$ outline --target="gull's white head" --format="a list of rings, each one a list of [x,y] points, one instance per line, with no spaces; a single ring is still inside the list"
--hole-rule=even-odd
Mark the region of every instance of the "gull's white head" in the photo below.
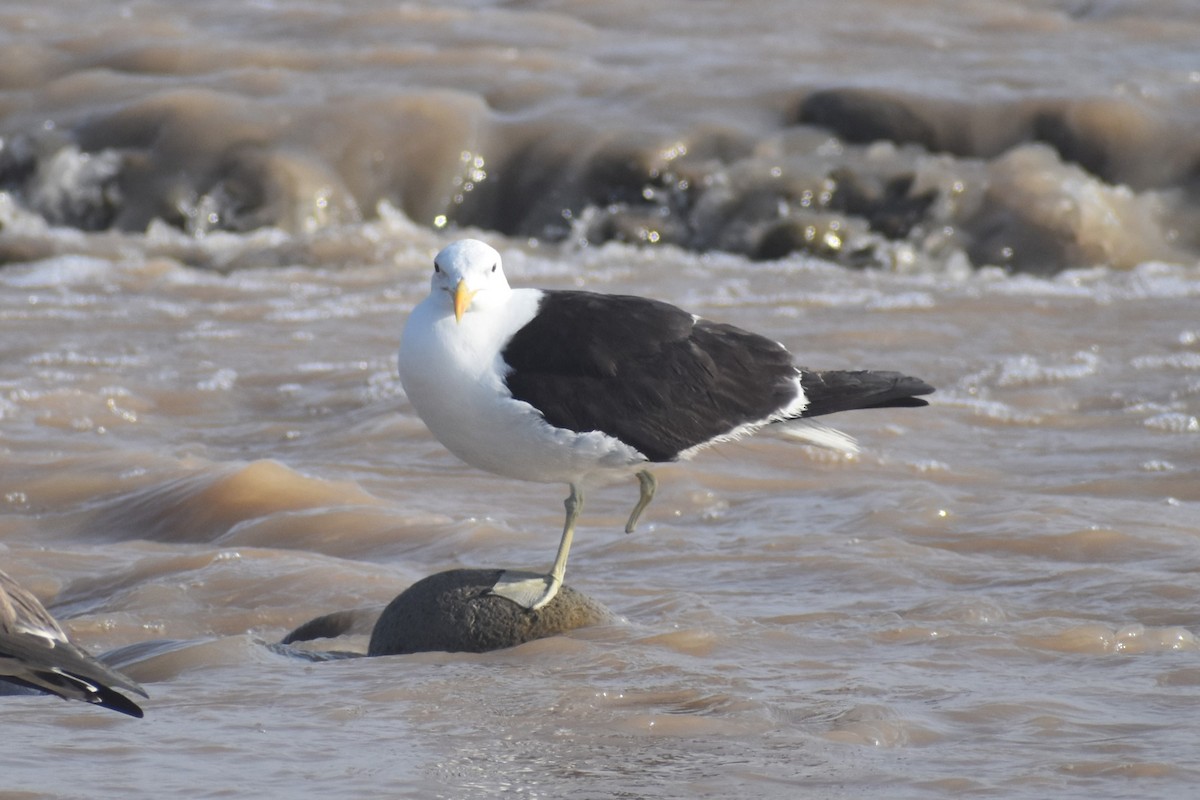
[[[437,254],[434,260],[434,270],[431,281],[431,295],[440,296],[444,293],[457,321],[471,308],[484,308],[505,301],[511,291],[502,267],[500,254],[493,248],[483,242],[472,239],[463,239],[450,244]]]

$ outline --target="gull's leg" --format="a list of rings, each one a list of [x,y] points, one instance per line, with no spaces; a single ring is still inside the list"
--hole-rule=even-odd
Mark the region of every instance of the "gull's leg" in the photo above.
[[[637,472],[640,488],[640,497],[632,511],[625,527],[625,533],[633,533],[641,514],[653,499],[656,489],[656,480],[652,473],[647,470]]]
[[[545,593],[530,609],[536,610],[552,600],[563,584],[569,551],[572,543],[575,525],[583,504],[583,493],[575,484],[571,484],[569,497],[564,501],[566,513],[563,533],[553,566],[548,576],[549,580]]]
[[[577,485],[570,484],[570,493],[564,503],[566,514],[563,533],[554,563],[548,575],[531,575],[525,572],[505,571],[492,589],[492,593],[506,598],[531,611],[542,608],[554,598],[563,584],[568,557],[573,538],[575,524],[583,505],[583,493]]]

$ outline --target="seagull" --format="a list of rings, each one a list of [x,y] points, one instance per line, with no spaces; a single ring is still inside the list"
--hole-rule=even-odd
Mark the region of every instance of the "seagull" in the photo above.
[[[58,696],[66,700],[79,700],[138,718],[143,718],[143,710],[136,704],[115,689],[120,689],[147,697],[146,692],[134,681],[105,665],[74,643],[39,601],[4,572],[0,571],[0,681]]]
[[[657,489],[651,464],[684,460],[708,446],[768,428],[795,439],[848,452],[857,451],[854,439],[808,418],[851,409],[924,406],[933,388],[922,380],[887,371],[817,371],[797,366],[784,345],[757,334],[702,318],[657,299],[583,291],[510,288],[498,251],[482,241],[466,239],[452,243],[435,256],[429,295],[413,309],[403,329],[398,356],[399,378],[410,403],[436,439],[465,463],[504,476],[528,481],[567,484],[566,515],[558,552],[548,575],[506,570],[491,591],[533,611],[545,606],[561,588],[577,519],[588,488],[636,476],[640,494],[624,528],[631,533]]]

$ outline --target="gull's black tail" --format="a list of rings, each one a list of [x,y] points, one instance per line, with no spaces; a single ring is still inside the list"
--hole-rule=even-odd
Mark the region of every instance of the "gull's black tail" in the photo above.
[[[920,379],[889,371],[814,371],[801,369],[801,386],[809,402],[800,417],[808,418],[847,410],[898,407],[918,407],[928,405],[927,401],[918,396],[933,393],[935,388]]]

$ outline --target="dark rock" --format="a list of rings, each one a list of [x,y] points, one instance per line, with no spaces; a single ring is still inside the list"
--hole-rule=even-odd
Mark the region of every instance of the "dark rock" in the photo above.
[[[886,178],[861,175],[847,168],[838,168],[829,175],[836,186],[829,204],[831,209],[866,219],[870,229],[892,240],[904,239],[920,223],[927,218],[930,208],[937,198],[937,192],[931,189],[916,193],[911,192],[916,178],[911,173]]]
[[[895,98],[859,89],[829,89],[814,92],[803,100],[797,113],[797,122],[827,128],[846,142],[864,144],[882,140],[920,145],[931,151],[939,149],[936,132],[932,126]]]
[[[1109,181],[1114,180],[1105,146],[1098,138],[1089,137],[1086,132],[1078,129],[1061,110],[1043,112],[1035,116],[1032,122],[1032,135],[1035,140],[1044,142],[1055,148],[1063,160],[1077,164],[1089,172]]]
[[[617,241],[622,243],[660,245],[671,244],[681,247],[688,247],[691,243],[691,233],[681,216],[663,212],[662,208],[646,206],[635,206],[609,210],[598,215],[596,220],[588,227],[587,234],[588,241],[593,244],[600,244],[610,241]]]
[[[1081,263],[1082,256],[1067,232],[1049,227],[1015,209],[991,203],[963,227],[972,232],[967,252],[973,263],[999,266],[1013,271],[1033,274],[1052,275],[1060,271],[1064,265]]]
[[[586,596],[566,586],[545,606],[537,611],[527,611],[509,600],[489,593],[503,571],[498,569],[458,569],[435,574],[415,583],[391,602],[379,617],[370,640],[368,655],[372,656],[434,651],[459,652],[484,652],[504,648],[612,619],[611,612]]]
[[[365,635],[371,633],[383,609],[383,606],[371,606],[330,613],[311,620],[301,625],[289,633],[281,640],[280,644],[286,645],[318,639],[330,639],[350,635]]]
[[[761,261],[782,259],[794,251],[806,249],[808,242],[805,236],[804,227],[793,222],[785,222],[768,228],[758,240],[756,246],[749,255],[754,260]]]
[[[25,134],[6,137],[0,137],[0,187],[7,189],[20,189],[36,172],[38,159],[36,146],[31,137]]]

